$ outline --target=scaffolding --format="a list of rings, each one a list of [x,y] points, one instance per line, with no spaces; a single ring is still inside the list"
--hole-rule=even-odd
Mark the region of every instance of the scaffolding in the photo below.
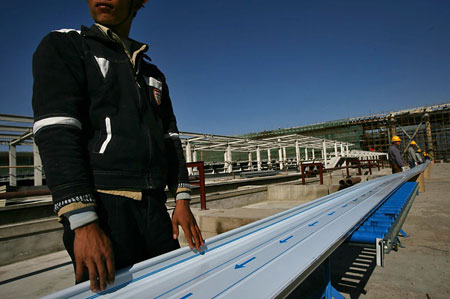
[[[404,150],[408,146],[411,140],[415,140],[420,149],[432,155],[432,158],[446,162],[450,161],[450,103],[437,105],[420,107],[382,114],[360,117],[351,118],[305,126],[246,134],[240,137],[256,140],[271,137],[293,134],[299,134],[321,138],[331,139],[354,144],[356,149],[386,153],[391,142],[390,141],[393,135],[398,135],[402,140],[401,146]]]

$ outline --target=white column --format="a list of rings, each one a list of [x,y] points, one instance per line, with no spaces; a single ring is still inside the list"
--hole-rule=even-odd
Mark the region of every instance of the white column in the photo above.
[[[250,152],[248,152],[248,166],[249,170],[253,171],[251,170],[253,170],[252,157],[252,153]]]
[[[305,148],[305,160],[308,160],[308,150],[309,149]]]
[[[197,159],[197,151],[194,149],[192,153],[192,157],[193,157],[192,161],[195,162],[199,161]]]
[[[227,148],[227,162],[228,164],[226,170],[228,173],[232,173],[232,156],[231,145],[228,145]]]
[[[186,162],[192,162],[192,157],[191,144],[188,140],[186,143],[185,151],[186,157]]]
[[[334,143],[334,148],[335,152],[334,153],[335,157],[338,157],[337,142]]]
[[[188,140],[186,143],[185,153],[186,157],[186,161],[187,163],[192,162],[192,157],[191,144]],[[188,167],[188,173],[189,175],[193,175],[193,169],[190,167]]]
[[[346,155],[349,156],[349,147],[347,142],[346,147]]]
[[[280,145],[279,152],[279,164],[280,170],[282,170],[284,165],[283,162],[283,155],[281,146]]]
[[[267,149],[267,160],[268,168],[271,169],[272,169],[271,156],[271,149]]]
[[[343,143],[340,143],[341,155],[341,156],[345,156],[344,152],[344,148]]]
[[[283,162],[286,163],[287,159],[286,151],[286,147],[283,147]]]
[[[299,145],[298,141],[295,142],[296,156],[296,161],[297,165],[300,165],[300,159],[301,161],[300,152]]]
[[[10,186],[17,186],[17,168],[14,167],[17,166],[16,157],[16,146],[14,145],[10,145],[9,148],[9,166],[12,168],[9,168],[9,182]]]
[[[323,140],[323,150],[322,148],[323,153],[324,167],[325,168],[326,168],[328,160],[327,162],[327,158],[326,145],[326,144],[325,140]]]
[[[260,171],[262,170],[261,164],[262,166],[261,157],[260,148],[261,147],[257,146],[256,154],[257,158],[257,170]]]
[[[34,186],[42,186],[43,177],[42,176],[42,164],[37,145],[33,142],[33,151],[34,171]]]
[[[312,159],[315,160],[315,150],[313,147],[312,152]]]

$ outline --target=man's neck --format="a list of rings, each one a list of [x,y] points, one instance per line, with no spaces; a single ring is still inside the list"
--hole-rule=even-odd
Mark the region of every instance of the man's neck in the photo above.
[[[120,26],[109,25],[99,24],[109,29],[116,34],[121,38],[128,38],[131,27],[131,20],[127,22],[119,25]]]

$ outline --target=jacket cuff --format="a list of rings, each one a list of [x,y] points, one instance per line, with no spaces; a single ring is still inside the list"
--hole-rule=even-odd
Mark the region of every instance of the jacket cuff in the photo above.
[[[188,192],[179,192],[181,193],[177,193],[175,197],[175,201],[182,200],[190,200],[191,198],[191,194]]]
[[[80,227],[88,224],[97,220],[98,220],[98,216],[96,212],[93,210],[87,210],[89,211],[85,211],[77,213],[71,215],[67,218],[70,224],[71,231],[72,230],[74,230]]]
[[[175,200],[182,199],[190,199],[191,189],[191,185],[188,183],[178,183],[178,185],[175,185],[169,186],[169,189],[175,199]],[[181,194],[183,195],[178,195]]]
[[[54,204],[54,210],[58,215],[59,216],[73,210],[81,209],[87,205],[95,206],[95,199],[93,195],[91,194],[85,194],[83,195],[79,195],[66,199],[59,201]],[[70,208],[68,207],[70,204]]]

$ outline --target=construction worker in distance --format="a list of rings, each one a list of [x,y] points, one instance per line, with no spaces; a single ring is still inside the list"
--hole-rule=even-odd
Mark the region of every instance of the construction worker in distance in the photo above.
[[[419,161],[416,155],[417,148],[417,144],[413,139],[410,143],[410,144],[407,149],[407,155],[408,161],[410,168],[412,168],[419,164]]]
[[[392,145],[389,146],[388,157],[389,155],[389,161],[392,169],[392,173],[395,173],[402,172],[404,164],[404,162],[402,156],[400,152],[400,147],[401,139],[396,135],[392,137]]]
[[[421,149],[417,149],[416,155],[418,162],[419,160],[419,164],[425,163],[424,162],[424,158],[423,158]]]

